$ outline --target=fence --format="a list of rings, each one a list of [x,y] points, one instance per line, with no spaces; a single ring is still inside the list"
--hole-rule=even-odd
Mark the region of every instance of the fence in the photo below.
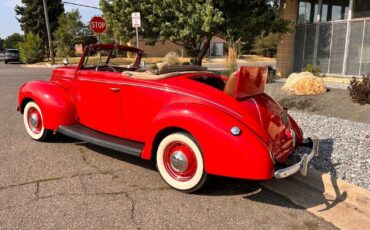
[[[313,24],[300,25],[296,25],[294,55],[294,61],[293,65],[294,71],[300,71],[308,64],[312,64],[320,66],[322,72],[331,74],[348,75],[360,75],[364,73],[370,72],[370,18],[365,19],[359,19],[347,21],[325,22]],[[347,26],[350,26],[348,33],[348,40],[347,37]],[[348,49],[345,48],[347,44]]]

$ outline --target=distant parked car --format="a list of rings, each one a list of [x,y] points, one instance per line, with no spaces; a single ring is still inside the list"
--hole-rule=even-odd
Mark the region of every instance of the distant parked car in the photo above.
[[[9,62],[20,62],[19,55],[19,50],[17,49],[6,49],[5,54],[5,64],[7,64]]]

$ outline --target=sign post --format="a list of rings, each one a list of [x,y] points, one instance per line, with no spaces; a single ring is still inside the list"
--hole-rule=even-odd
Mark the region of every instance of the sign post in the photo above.
[[[133,12],[131,16],[132,16],[132,27],[135,28],[136,32],[136,47],[139,48],[139,41],[138,28],[141,27],[141,23],[140,12]]]
[[[107,27],[107,25],[104,19],[104,18],[98,16],[94,16],[90,21],[89,26],[90,28],[94,33],[98,34],[98,43],[100,43],[100,34],[104,33],[106,31]]]

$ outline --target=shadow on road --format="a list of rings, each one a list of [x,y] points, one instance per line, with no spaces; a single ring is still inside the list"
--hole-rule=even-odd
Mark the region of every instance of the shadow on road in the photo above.
[[[321,176],[309,174],[308,178],[301,176],[297,176],[298,180],[290,178],[279,180],[273,180],[261,182],[257,181],[230,178],[215,176],[211,176],[205,187],[194,195],[219,196],[226,196],[241,195],[246,199],[267,204],[299,209],[315,207],[320,205],[324,205],[323,211],[330,209],[347,198],[347,193],[340,190],[337,183],[335,165],[331,162],[331,157],[333,149],[333,139],[322,139],[320,142],[320,155],[312,161],[313,166],[317,168],[326,168],[331,174],[331,184],[332,188],[325,188],[324,182],[316,179]],[[54,142],[71,143],[83,146],[93,151],[106,156],[151,170],[156,170],[154,161],[147,161],[133,156],[97,146],[70,138],[63,135],[58,135]],[[283,202],[281,197],[272,194],[268,191],[289,197],[301,197],[297,199],[305,199],[300,203],[304,203],[299,207],[288,202]],[[335,191],[335,197],[328,199],[324,194],[327,189],[331,189]],[[315,185],[308,185],[303,182],[307,179],[313,180],[311,177],[316,177]],[[280,191],[288,191],[288,196]]]

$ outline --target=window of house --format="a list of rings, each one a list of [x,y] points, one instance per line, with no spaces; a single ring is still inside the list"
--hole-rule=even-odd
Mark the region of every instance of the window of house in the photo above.
[[[300,24],[312,23],[317,21],[317,17],[316,16],[318,13],[319,6],[318,4],[318,0],[300,0],[299,3],[298,8],[299,6],[298,12],[298,16],[297,23]]]
[[[370,1],[368,0],[354,0],[353,14],[353,18],[359,18],[366,17],[370,17]]]
[[[322,2],[321,21],[324,22],[328,21],[345,20],[348,18],[349,2],[349,0],[323,0]]]

